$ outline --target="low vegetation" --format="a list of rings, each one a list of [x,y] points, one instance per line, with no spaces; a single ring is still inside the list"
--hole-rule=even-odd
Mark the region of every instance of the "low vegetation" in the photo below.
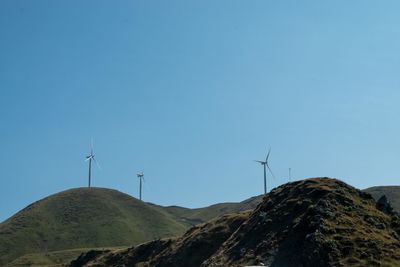
[[[106,251],[120,249],[123,247],[114,247],[112,248],[84,248],[65,250],[59,251],[55,251],[44,253],[37,253],[27,254],[18,258],[7,265],[7,267],[14,267],[31,266],[54,267],[58,267],[65,266],[65,263],[73,260],[77,258],[81,254],[91,250]]]

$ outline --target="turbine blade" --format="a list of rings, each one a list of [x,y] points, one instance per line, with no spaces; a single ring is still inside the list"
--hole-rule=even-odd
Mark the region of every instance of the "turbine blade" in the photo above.
[[[255,160],[253,161],[263,164],[265,163],[263,161]]]
[[[97,160],[94,159],[96,158],[92,157],[94,162],[95,162],[99,170],[101,170],[101,167],[97,161]]]
[[[266,165],[273,178],[276,179],[275,176],[272,171],[267,162]]]
[[[270,147],[266,158],[266,163],[268,160],[270,155],[271,149]]]
[[[93,155],[93,142],[94,144],[93,140],[93,136],[91,139],[91,155]]]

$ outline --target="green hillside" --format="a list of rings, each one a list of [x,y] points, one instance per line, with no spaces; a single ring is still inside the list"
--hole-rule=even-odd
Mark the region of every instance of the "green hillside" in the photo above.
[[[137,244],[162,237],[180,235],[188,228],[188,224],[180,221],[173,215],[161,209],[138,200],[128,195],[115,190],[98,188],[79,188],[65,191],[45,198],[30,205],[7,220],[0,224],[0,266],[3,266],[21,256],[31,253],[46,253],[50,251],[55,251],[76,248],[111,247]]]
[[[46,253],[38,253],[26,254],[16,259],[7,265],[7,267],[28,266],[44,266],[48,267],[52,266],[61,266],[61,264],[67,261],[72,260],[77,257],[82,253],[84,253],[91,249],[87,248],[78,248],[80,249],[75,249],[59,251],[54,251]]]
[[[362,190],[370,193],[377,201],[382,195],[386,195],[387,198],[391,204],[394,209],[398,212],[400,212],[400,186],[378,186],[369,188]]]
[[[115,250],[122,249],[128,247],[112,247],[108,248],[83,248],[73,249],[58,251],[53,251],[46,253],[38,253],[26,254],[16,259],[10,263],[5,266],[8,267],[15,267],[30,266],[53,267],[60,267],[65,266],[65,263],[73,260],[83,253],[85,253],[93,249],[100,250]]]
[[[177,206],[161,207],[173,215],[179,218],[183,221],[194,225],[208,221],[211,219],[227,214],[240,212],[254,209],[262,201],[263,195],[253,197],[238,203],[232,202],[224,203],[220,203],[206,207],[193,209],[185,208]]]

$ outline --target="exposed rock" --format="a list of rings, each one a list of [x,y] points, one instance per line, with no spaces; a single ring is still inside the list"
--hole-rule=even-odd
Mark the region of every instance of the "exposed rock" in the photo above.
[[[376,204],[377,209],[384,212],[388,214],[393,214],[393,209],[390,203],[389,203],[387,198],[386,195],[382,195],[378,200]]]
[[[102,254],[109,252],[111,251],[109,250],[92,250],[86,253],[82,253],[77,259],[72,261],[69,266],[72,267],[78,267],[83,266],[90,261],[92,261],[97,257]]]

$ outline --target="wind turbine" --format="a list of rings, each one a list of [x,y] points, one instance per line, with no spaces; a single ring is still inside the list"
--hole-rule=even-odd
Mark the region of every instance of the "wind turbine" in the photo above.
[[[89,165],[88,182],[88,186],[90,189],[91,185],[91,171],[92,161],[94,161],[97,165],[97,166],[100,170],[100,167],[96,160],[95,161],[95,157],[93,151],[93,141],[92,139],[91,144],[90,155],[86,156],[86,161],[89,161]]]
[[[139,195],[139,199],[142,200],[142,180],[144,183],[144,174],[142,170],[140,173],[137,173],[137,178],[138,176],[140,184]]]
[[[272,176],[273,177],[275,178],[273,173],[269,166],[268,161],[270,155],[271,149],[272,148],[270,148],[266,157],[265,161],[254,160],[262,165],[263,165],[264,173],[264,194],[268,193],[267,192],[267,179],[266,181],[267,167]]]

